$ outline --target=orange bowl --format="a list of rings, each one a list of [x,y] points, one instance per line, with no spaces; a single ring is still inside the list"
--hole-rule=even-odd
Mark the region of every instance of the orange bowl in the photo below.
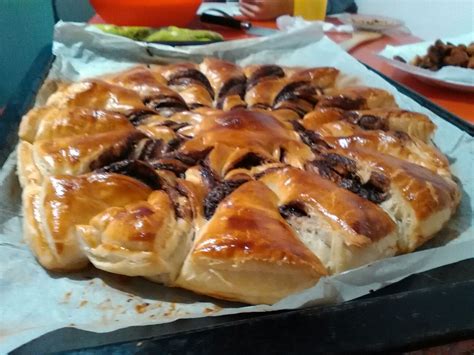
[[[172,25],[179,26],[187,26],[195,17],[202,0],[89,0],[99,16],[107,23],[118,25],[159,27]]]

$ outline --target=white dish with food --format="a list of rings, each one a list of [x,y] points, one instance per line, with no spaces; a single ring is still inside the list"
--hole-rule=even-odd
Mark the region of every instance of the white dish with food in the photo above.
[[[474,92],[474,69],[460,67],[449,65],[435,71],[419,67],[412,64],[417,57],[426,55],[428,50],[434,43],[434,41],[428,41],[413,44],[394,47],[395,46],[388,46],[378,55],[392,66],[404,72],[414,76],[423,81],[431,84],[457,90],[469,92]],[[446,38],[440,39],[446,43],[451,43],[455,45],[462,44],[468,45],[474,41],[474,33],[470,33],[452,38]]]

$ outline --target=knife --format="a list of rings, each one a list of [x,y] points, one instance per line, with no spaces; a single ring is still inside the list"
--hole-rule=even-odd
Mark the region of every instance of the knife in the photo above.
[[[245,31],[249,34],[256,36],[268,36],[273,35],[280,32],[278,30],[262,27],[255,27],[251,22],[238,20],[228,15],[223,12],[219,11],[219,12],[224,14],[224,16],[220,16],[212,15],[207,13],[203,13],[200,17],[201,22],[205,23],[218,25],[239,30]]]

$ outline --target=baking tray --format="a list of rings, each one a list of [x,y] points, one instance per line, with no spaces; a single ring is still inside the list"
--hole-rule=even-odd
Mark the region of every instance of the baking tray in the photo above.
[[[83,354],[168,353],[218,354],[227,353],[253,353],[366,352],[405,351],[474,337],[474,258],[417,274],[358,299],[338,305],[313,307],[299,310],[181,320],[173,323],[142,327],[133,327],[102,334],[67,328],[52,332],[30,342],[15,350],[13,354],[48,353]],[[47,46],[41,51],[9,102],[0,120],[0,165],[4,162],[17,143],[17,131],[21,116],[30,109],[54,59],[51,53],[51,46]],[[418,94],[377,72],[402,92],[444,119],[473,135],[473,126],[432,103]]]

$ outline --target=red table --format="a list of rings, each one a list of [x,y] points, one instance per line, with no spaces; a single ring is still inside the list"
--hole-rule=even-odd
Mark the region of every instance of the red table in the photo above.
[[[405,34],[401,34],[396,36],[384,36],[374,41],[360,45],[349,52],[355,57],[355,58],[377,70],[400,83],[410,88],[450,112],[474,124],[474,93],[467,93],[429,85],[420,81],[415,78],[392,67],[376,56],[386,45],[400,45],[418,42],[420,39],[411,35]],[[190,27],[211,29],[220,32],[226,40],[248,38],[249,36],[245,32],[220,27],[204,25],[197,20]],[[329,35],[335,42],[341,42],[351,37],[347,34],[331,33]],[[275,21],[269,21],[267,22],[253,22],[257,26],[275,28]],[[103,19],[95,15],[90,22],[93,23],[103,23]]]

